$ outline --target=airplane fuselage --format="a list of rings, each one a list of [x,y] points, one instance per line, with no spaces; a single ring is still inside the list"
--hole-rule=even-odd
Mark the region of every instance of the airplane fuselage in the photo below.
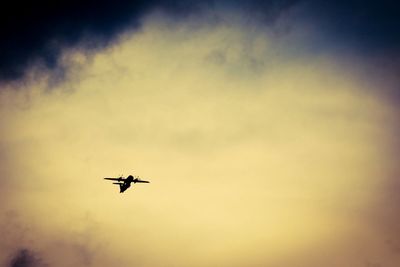
[[[128,189],[131,185],[131,184],[133,181],[133,176],[129,175],[131,176],[128,176],[126,180],[122,183],[120,185],[120,193],[122,193]]]

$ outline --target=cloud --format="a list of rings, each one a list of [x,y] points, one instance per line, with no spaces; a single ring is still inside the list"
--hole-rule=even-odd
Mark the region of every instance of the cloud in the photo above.
[[[366,261],[396,267],[398,242],[387,238],[398,235],[397,216],[391,215],[398,196],[387,197],[396,182],[398,139],[398,109],[382,90],[384,84],[359,75],[359,71],[365,67],[336,54],[306,53],[301,33],[293,28],[280,35],[274,30],[285,24],[284,14],[268,30],[241,13],[215,11],[186,17],[183,21],[160,10],[143,17],[141,31],[126,32],[111,48],[98,50],[89,62],[54,86],[55,90],[48,92],[40,81],[30,83],[22,90],[4,90],[0,92],[1,136],[1,206],[13,210],[1,231],[5,250],[0,250],[0,258],[24,247],[37,252],[52,266],[235,266],[364,266]],[[126,194],[119,194],[116,188],[100,178],[121,173],[137,174],[152,181],[151,186],[131,188]],[[62,55],[62,60],[81,61],[81,52],[71,49]]]
[[[314,51],[330,46],[336,49],[345,46],[353,47],[355,51],[365,50],[369,51],[396,50],[400,41],[397,29],[399,19],[395,11],[399,6],[392,1],[335,1],[318,1],[274,0],[266,1],[254,0],[248,1],[226,0],[222,1],[172,0],[134,1],[119,1],[115,3],[108,1],[74,1],[58,1],[56,5],[47,1],[26,2],[16,1],[8,1],[1,11],[0,34],[2,41],[0,45],[0,81],[4,82],[17,80],[26,76],[33,67],[41,72],[51,71],[55,80],[62,79],[69,68],[59,62],[64,50],[79,47],[89,55],[97,49],[109,46],[127,29],[137,29],[143,16],[157,9],[162,9],[184,23],[184,18],[189,14],[218,9],[224,11],[235,10],[248,15],[267,25],[275,24],[283,14],[290,15],[289,21],[294,25],[305,22],[310,27],[315,29],[316,35],[309,39]]]
[[[106,1],[61,1],[56,4],[45,1],[29,2],[10,1],[2,10],[0,34],[3,40],[0,47],[2,52],[0,59],[0,79],[5,80],[17,79],[23,76],[27,68],[33,65],[40,66],[45,69],[54,69],[59,67],[59,56],[64,48],[73,47],[79,44],[84,46],[89,50],[106,46],[116,35],[128,25],[136,25],[139,14],[148,7],[147,1],[120,1],[116,4]]]
[[[10,267],[37,267],[58,266],[62,267],[67,266],[114,266],[122,263],[107,252],[108,246],[102,239],[101,229],[97,226],[98,222],[97,223],[89,213],[77,215],[72,221],[70,216],[69,219],[74,226],[69,229],[64,228],[60,231],[56,225],[49,225],[43,229],[43,223],[39,222],[50,215],[47,214],[35,219],[28,215],[29,212],[26,207],[4,212],[1,216],[1,225],[2,241],[0,244],[0,265]]]
[[[0,45],[0,81],[10,81],[23,78],[31,67],[45,71],[53,71],[52,75],[62,75],[65,70],[59,61],[64,49],[70,49],[78,46],[82,48],[89,54],[94,50],[108,46],[115,40],[117,36],[127,28],[134,29],[138,27],[141,16],[150,10],[162,8],[176,14],[184,14],[205,5],[207,1],[186,1],[162,0],[144,1],[140,0],[132,1],[123,0],[116,3],[108,1],[77,0],[67,1],[63,0],[56,3],[51,3],[47,1],[25,2],[17,1],[8,1],[1,10],[0,29],[0,34],[2,41]]]
[[[9,267],[46,267],[49,265],[44,264],[41,258],[36,254],[34,252],[27,249],[19,249],[13,257],[10,262]]]

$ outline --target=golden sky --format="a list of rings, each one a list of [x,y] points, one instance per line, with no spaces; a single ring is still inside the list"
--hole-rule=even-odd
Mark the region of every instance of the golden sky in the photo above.
[[[0,261],[6,265],[15,250],[26,248],[35,252],[47,266],[164,266],[309,266],[396,267],[400,261],[399,211],[396,205],[398,190],[398,109],[390,99],[384,82],[373,82],[361,74],[362,66],[336,54],[309,54],[304,41],[311,30],[305,27],[285,36],[259,28],[254,21],[232,14],[201,14],[208,18],[188,17],[184,24],[160,13],[154,13],[143,19],[141,30],[124,33],[114,45],[89,55],[78,49],[65,51],[62,62],[71,68],[65,80],[53,83],[49,90],[46,73],[33,75],[29,82],[3,88],[0,92],[0,175],[1,224]],[[151,180],[151,184],[138,184],[121,195],[116,187],[101,178],[133,174]]]

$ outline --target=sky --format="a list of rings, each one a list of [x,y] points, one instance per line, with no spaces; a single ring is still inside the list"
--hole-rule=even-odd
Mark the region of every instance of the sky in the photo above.
[[[0,266],[10,267],[129,266],[175,266],[212,267],[216,266],[335,267],[397,267],[400,262],[400,196],[399,137],[400,131],[399,60],[400,44],[398,5],[391,1],[243,1],[194,1],[61,1],[57,4],[23,4],[17,1],[1,11],[0,44]],[[152,183],[135,185],[124,193],[102,177],[137,175]]]

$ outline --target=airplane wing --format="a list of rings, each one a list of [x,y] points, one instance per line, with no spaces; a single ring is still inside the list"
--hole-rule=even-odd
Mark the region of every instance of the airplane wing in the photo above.
[[[119,181],[123,181],[126,179],[124,178],[103,178],[107,180]]]
[[[151,183],[149,181],[139,180],[134,181],[137,183]]]

